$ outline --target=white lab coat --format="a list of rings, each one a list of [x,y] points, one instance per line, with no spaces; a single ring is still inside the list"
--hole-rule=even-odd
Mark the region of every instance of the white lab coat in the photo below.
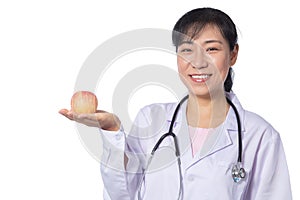
[[[245,178],[238,183],[234,182],[231,176],[232,166],[236,163],[238,154],[237,137],[238,132],[235,112],[230,108],[225,122],[219,127],[214,135],[206,141],[201,152],[192,157],[186,117],[186,103],[183,104],[175,122],[174,132],[177,136],[181,153],[182,169],[183,199],[190,200],[195,199],[250,200],[292,200],[288,169],[282,143],[279,135],[270,124],[256,114],[244,110],[233,93],[226,93],[238,110],[241,119],[242,127],[243,157],[242,155],[243,165],[247,174]],[[180,181],[177,163],[175,157],[173,138],[166,138],[157,151],[143,178],[143,171],[146,167],[150,152],[160,136],[168,131],[170,122],[177,104],[172,102],[167,104],[155,104],[147,106],[140,111],[130,133],[125,137],[124,131],[112,132],[101,130],[104,140],[103,145],[104,149],[101,166],[102,177],[105,189],[104,194],[104,200],[136,200],[139,189],[142,199],[154,199],[173,200],[177,199]],[[129,160],[125,171],[124,169],[124,149]]]

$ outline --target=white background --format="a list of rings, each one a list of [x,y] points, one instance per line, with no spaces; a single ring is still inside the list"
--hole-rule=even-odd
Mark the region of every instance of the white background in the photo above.
[[[290,172],[294,199],[300,199],[299,185],[300,173],[300,164],[298,160],[299,144],[299,92],[299,30],[297,21],[300,17],[297,1],[288,0],[282,1],[262,1],[258,0],[246,1],[204,1],[199,0],[191,1],[98,1],[94,0],[70,1],[64,0],[40,1],[36,0],[22,1],[13,0],[0,2],[0,87],[1,91],[0,106],[0,199],[102,199],[102,182],[98,163],[86,150],[82,144],[73,123],[58,114],[59,109],[69,107],[70,98],[73,93],[75,81],[82,64],[91,52],[103,42],[120,33],[140,28],[156,28],[171,29],[178,18],[186,12],[197,7],[207,6],[219,8],[229,14],[235,22],[240,31],[240,54],[235,69],[236,75],[234,89],[245,108],[261,115],[271,123],[281,134],[285,149]],[[145,91],[135,93],[135,102],[140,98],[139,105],[150,100],[141,98]],[[153,93],[153,101],[166,100],[157,93]],[[102,91],[98,94],[100,101],[109,102]],[[100,106],[105,108],[106,104]]]

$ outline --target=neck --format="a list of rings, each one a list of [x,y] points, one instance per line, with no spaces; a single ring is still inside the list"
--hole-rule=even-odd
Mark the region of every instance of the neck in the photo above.
[[[229,107],[224,92],[217,95],[212,96],[208,97],[204,97],[198,96],[191,94],[189,96],[187,107],[187,120],[189,125],[194,127],[209,128],[215,128],[224,122],[226,118]]]

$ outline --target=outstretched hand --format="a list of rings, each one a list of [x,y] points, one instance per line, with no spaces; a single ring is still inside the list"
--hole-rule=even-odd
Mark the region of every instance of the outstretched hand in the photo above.
[[[99,110],[96,111],[96,113],[88,114],[79,114],[67,109],[62,109],[58,112],[67,118],[73,121],[93,127],[97,127],[105,130],[112,131],[116,131],[120,129],[120,123],[121,125],[119,118],[115,115],[111,113],[105,111]]]

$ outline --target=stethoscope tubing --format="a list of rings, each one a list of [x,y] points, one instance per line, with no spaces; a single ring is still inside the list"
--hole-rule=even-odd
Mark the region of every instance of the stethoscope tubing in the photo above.
[[[176,151],[176,156],[180,156],[180,151],[178,147],[178,143],[176,135],[173,132],[174,124],[176,120],[178,112],[182,104],[188,99],[189,95],[186,95],[178,104],[175,110],[172,118],[171,123],[169,127],[169,131],[163,135],[161,137],[155,145],[152,150],[151,154],[153,155],[155,151],[159,148],[159,146],[164,139],[169,136],[171,136],[175,139],[174,140]],[[242,161],[242,154],[243,148],[242,141],[241,126],[241,122],[239,114],[236,107],[235,106],[229,98],[226,98],[227,101],[234,111],[236,117],[238,129],[238,157],[237,162],[241,163]]]
[[[241,122],[239,114],[237,109],[230,99],[228,98],[226,98],[227,101],[230,106],[231,106],[235,113],[238,129],[238,157],[237,161],[238,163],[242,163],[242,154],[243,150],[242,137]]]
[[[176,156],[180,156],[180,152],[178,144],[178,141],[176,136],[173,132],[174,124],[176,120],[178,112],[182,104],[188,99],[189,95],[186,95],[185,97],[181,99],[181,100],[178,104],[174,112],[169,128],[168,132],[163,135],[162,135],[153,148],[151,154],[153,155],[158,148],[161,143],[166,137],[171,136],[174,138],[175,148],[176,152]]]
[[[146,169],[144,170],[143,175],[138,191],[138,199],[141,199],[141,193],[140,195],[141,185],[145,177],[145,172],[148,168],[156,151],[165,138],[169,137],[170,136],[173,138],[175,146],[175,153],[177,158],[179,174],[180,176],[180,186],[178,195],[178,199],[183,198],[183,185],[182,181],[183,179],[181,167],[180,151],[177,138],[173,131],[175,120],[176,122],[177,115],[182,104],[188,99],[189,95],[186,95],[186,96],[182,98],[175,109],[169,128],[168,132],[162,135],[156,143],[153,148],[151,152],[151,155],[147,163]],[[226,97],[226,99],[228,103],[232,108],[235,114],[238,128],[238,156],[237,163],[240,165],[234,165],[233,170],[238,166],[238,174],[234,174],[234,171],[232,172],[233,174],[233,178],[235,182],[238,182],[240,179],[237,181],[235,180],[234,176],[238,176],[241,178],[245,178],[245,169],[240,166],[242,163],[242,151],[243,147],[242,142],[242,133],[241,122],[239,114],[237,109],[233,103],[230,99]],[[239,173],[243,173],[242,177]]]

